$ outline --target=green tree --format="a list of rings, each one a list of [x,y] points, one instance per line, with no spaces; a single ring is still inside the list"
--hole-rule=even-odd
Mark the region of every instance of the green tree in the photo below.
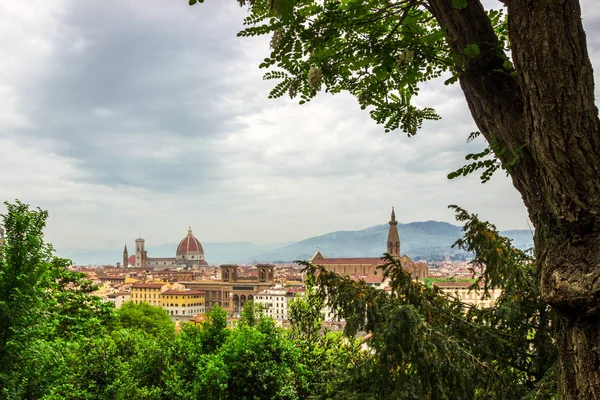
[[[480,280],[486,293],[490,288],[500,288],[504,292],[493,308],[481,309],[465,305],[458,299],[413,281],[396,260],[388,256],[383,267],[385,276],[391,279],[391,294],[328,271],[323,268],[307,264],[308,272],[316,277],[320,296],[327,299],[346,321],[346,334],[352,337],[361,331],[370,333],[371,338],[366,343],[374,356],[355,359],[358,377],[343,385],[351,387],[352,382],[360,381],[364,385],[362,390],[355,390],[355,398],[403,398],[426,399],[549,398],[556,394],[555,371],[556,349],[551,336],[557,316],[542,299],[536,281],[537,271],[535,261],[525,253],[513,247],[509,240],[499,235],[495,227],[457,208],[457,218],[465,224],[465,237],[456,244],[476,254],[475,268],[486,265]]]
[[[166,359],[166,366],[163,375],[164,395],[168,398],[174,398],[183,400],[190,399],[226,399],[228,376],[227,369],[220,354],[213,352],[212,338],[208,336],[208,332],[204,328],[188,324],[183,324],[181,332],[169,348],[169,353]],[[210,346],[205,342],[210,339]],[[206,354],[204,350],[212,350]]]
[[[240,318],[239,323],[247,325],[252,327],[256,325],[258,320],[263,316],[263,311],[261,305],[253,302],[255,301],[249,301],[245,303],[241,313],[240,314]]]
[[[87,399],[91,400],[112,399],[124,400],[128,399],[149,400],[162,398],[161,378],[168,346],[160,338],[136,329],[119,329],[108,334],[71,341],[58,340],[49,342],[50,346],[68,346],[61,353],[67,367],[61,370],[61,374],[48,386],[40,397],[25,397],[23,398],[64,399]]]
[[[69,348],[65,343],[52,343],[61,339],[73,339],[102,334],[112,325],[114,319],[113,306],[90,294],[97,288],[83,275],[66,269],[70,261],[53,256],[53,247],[43,241],[43,233],[48,213],[38,208],[34,210],[17,200],[14,204],[6,203],[7,213],[2,216],[7,238],[0,246],[0,392],[4,398],[36,398],[61,370],[65,362],[64,353]]]
[[[7,213],[2,216],[6,234],[5,242],[0,245],[0,369],[10,368],[10,364],[7,359],[12,351],[11,346],[18,346],[19,342],[25,341],[34,331],[40,315],[38,311],[43,306],[44,290],[47,283],[47,275],[53,264],[62,263],[52,256],[52,248],[44,243],[42,237],[48,213],[39,209],[31,210],[28,206],[18,201],[14,204],[6,203]]]
[[[227,328],[227,312],[219,306],[213,306],[211,310],[205,314],[207,318],[201,324],[201,341],[204,353],[211,353],[216,352],[225,341],[229,335],[229,331]]]
[[[450,176],[482,169],[484,182],[497,169],[504,168],[523,199],[535,228],[535,253],[539,272],[537,280],[541,295],[558,313],[556,336],[560,356],[561,388],[564,398],[600,398],[600,339],[600,252],[597,247],[600,240],[600,122],[594,96],[594,80],[578,0],[504,0],[504,10],[485,9],[479,0],[237,0],[241,5],[249,5],[250,15],[243,21],[248,26],[240,36],[270,34],[272,51],[259,67],[272,68],[264,78],[279,80],[269,97],[300,96],[300,103],[308,101],[322,89],[331,93],[347,91],[354,95],[363,109],[368,109],[373,119],[387,130],[400,129],[413,136],[425,121],[439,118],[433,109],[416,107],[414,100],[421,83],[446,75],[448,84],[459,82],[479,132],[469,136],[483,135],[489,146],[484,152],[466,156],[473,162]]]
[[[124,303],[116,312],[118,319],[119,326],[125,328],[136,329],[154,335],[165,335],[170,338],[175,335],[175,326],[167,312],[163,308],[154,306],[143,302],[136,304],[132,300]]]
[[[323,399],[354,399],[371,398],[373,394],[372,388],[366,387],[363,377],[368,376],[370,370],[368,364],[373,364],[370,353],[361,351],[360,342],[352,337],[345,337],[339,332],[328,332],[322,329],[324,315],[323,310],[325,303],[324,298],[318,295],[314,282],[313,275],[308,274],[306,281],[307,285],[306,296],[290,300],[288,312],[291,326],[289,334],[295,345],[301,352],[296,366],[297,374],[299,378],[298,394],[300,398]]]
[[[227,368],[229,381],[227,385],[229,398],[236,399],[298,399],[297,392],[298,383],[295,368],[299,352],[282,330],[274,325],[274,321],[270,318],[261,318],[255,328],[242,323],[234,330],[220,349],[220,354]]]

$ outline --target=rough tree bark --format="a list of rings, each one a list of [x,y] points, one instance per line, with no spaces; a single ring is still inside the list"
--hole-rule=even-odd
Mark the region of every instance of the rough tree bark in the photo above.
[[[560,355],[562,397],[566,399],[600,399],[600,122],[594,100],[594,82],[578,0],[505,0],[509,17],[509,31],[514,71],[505,65],[506,56],[499,46],[498,40],[479,0],[468,0],[466,8],[456,9],[450,0],[428,0],[429,7],[439,23],[447,31],[447,39],[453,51],[463,53],[468,44],[479,44],[480,55],[465,60],[460,82],[474,120],[504,163],[516,162],[509,171],[514,185],[521,194],[535,228],[535,249],[539,267],[539,282],[542,295],[559,313],[561,318],[556,337]]]

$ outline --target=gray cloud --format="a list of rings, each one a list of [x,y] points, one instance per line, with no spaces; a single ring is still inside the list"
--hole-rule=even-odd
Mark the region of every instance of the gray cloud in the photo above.
[[[193,14],[189,9],[179,8],[157,1],[146,1],[143,8],[135,1],[118,3],[70,1],[67,6],[54,47],[54,51],[40,79],[26,91],[28,101],[21,111],[36,124],[14,131],[15,135],[30,140],[49,138],[58,143],[59,154],[76,160],[79,166],[88,172],[85,179],[107,185],[129,185],[167,191],[193,186],[192,177],[206,185],[218,178],[215,170],[220,158],[210,149],[211,138],[240,127],[234,121],[237,111],[229,108],[225,97],[236,89],[222,74],[237,72],[222,67],[229,60],[234,59],[241,45],[235,38],[235,27],[222,23],[229,7],[206,8],[205,15]]]
[[[385,134],[349,95],[320,96],[304,107],[289,99],[267,100],[272,82],[262,82],[258,64],[268,53],[267,38],[239,39],[235,35],[246,12],[233,1],[215,0],[189,9],[185,0],[125,0],[113,3],[100,0],[31,0],[1,3],[0,22],[0,51],[8,56],[0,59],[0,171],[0,199],[18,198],[51,210],[48,238],[60,251],[121,245],[141,232],[151,244],[177,241],[191,224],[200,240],[215,241],[251,240],[260,243],[294,240],[339,229],[358,229],[387,221],[390,206],[395,204],[401,222],[432,219],[454,221],[447,204],[459,204],[504,228],[527,228],[527,215],[518,194],[501,173],[483,187],[476,176],[448,182],[445,175],[464,164],[464,155],[482,149],[483,142],[465,143],[468,134],[475,129],[459,87],[446,87],[436,81],[422,88],[418,104],[435,107],[444,119],[426,124],[418,135],[410,139],[400,132]],[[582,2],[591,56],[596,66],[600,60],[600,13],[589,0]]]

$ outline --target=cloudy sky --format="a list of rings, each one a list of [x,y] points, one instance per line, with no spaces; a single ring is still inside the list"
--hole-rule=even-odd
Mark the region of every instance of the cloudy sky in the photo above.
[[[179,241],[190,224],[200,241],[251,241],[261,244],[295,240],[336,230],[355,230],[386,222],[393,204],[401,222],[432,220],[454,222],[447,204],[458,204],[506,229],[528,229],[528,219],[519,195],[501,173],[483,187],[476,176],[448,182],[445,175],[463,164],[464,155],[482,148],[482,143],[464,144],[468,133],[475,130],[459,88],[435,83],[423,90],[418,102],[437,108],[444,120],[428,124],[414,139],[397,132],[385,135],[349,95],[323,95],[305,106],[289,99],[267,100],[271,83],[262,81],[258,64],[268,53],[268,38],[248,39],[237,38],[245,12],[232,0],[208,0],[205,4],[190,8],[185,0],[55,0],[1,1],[0,6],[0,201],[18,199],[51,211],[46,237],[61,252],[118,247],[141,234],[151,244]],[[590,50],[598,71],[600,56],[600,15],[598,8],[592,9],[593,0],[584,0],[583,6]]]

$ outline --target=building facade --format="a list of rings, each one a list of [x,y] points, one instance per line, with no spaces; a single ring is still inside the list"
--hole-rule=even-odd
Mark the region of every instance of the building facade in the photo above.
[[[113,293],[109,294],[105,297],[106,301],[108,301],[114,304],[115,308],[119,308],[123,305],[122,304],[130,300],[131,299],[130,294],[131,293],[125,292],[120,292],[116,293]]]
[[[134,283],[130,289],[130,298],[133,302],[137,304],[145,302],[151,305],[160,307],[162,303],[161,302],[161,293],[169,289],[169,285],[165,283]]]
[[[156,269],[190,268],[208,266],[208,264],[204,258],[204,250],[199,240],[193,234],[190,226],[187,235],[180,242],[176,251],[175,257],[167,257],[155,258],[149,257],[145,248],[145,239],[139,238],[135,240],[136,251],[134,260],[130,259],[127,249],[126,244],[123,252],[123,267],[125,268],[132,264],[137,268],[145,269],[149,268]]]
[[[293,290],[289,290],[280,285],[277,285],[272,288],[263,290],[255,295],[254,302],[262,307],[265,316],[271,317],[276,320],[288,320],[288,302],[295,297],[298,292]]]
[[[204,303],[205,294],[203,291],[187,289],[179,290],[174,290],[170,289],[161,293],[161,302],[162,306],[171,316],[178,317],[192,317],[196,315],[205,313],[205,301]]]
[[[327,258],[318,250],[310,259],[310,263],[323,266],[328,271],[357,278],[362,279],[368,282],[383,281],[382,271],[379,267],[386,263],[380,258],[371,257],[339,258]],[[394,259],[400,260],[403,268],[415,279],[422,279],[428,277],[428,266],[424,263],[415,263],[410,258],[405,255],[401,256],[401,245],[398,231],[396,218],[394,209],[392,208],[391,218],[389,222],[389,229],[387,241],[386,252],[391,255]]]
[[[218,305],[224,309],[230,314],[239,314],[246,302],[255,300],[258,293],[271,288],[275,284],[274,279],[274,270],[275,266],[271,264],[260,264],[256,265],[256,276],[248,277],[240,276],[239,266],[234,264],[225,264],[220,266],[220,280],[208,281],[209,280],[181,282],[187,288],[205,292],[205,307],[207,311],[216,305]],[[303,283],[299,282],[292,286],[303,287]]]

